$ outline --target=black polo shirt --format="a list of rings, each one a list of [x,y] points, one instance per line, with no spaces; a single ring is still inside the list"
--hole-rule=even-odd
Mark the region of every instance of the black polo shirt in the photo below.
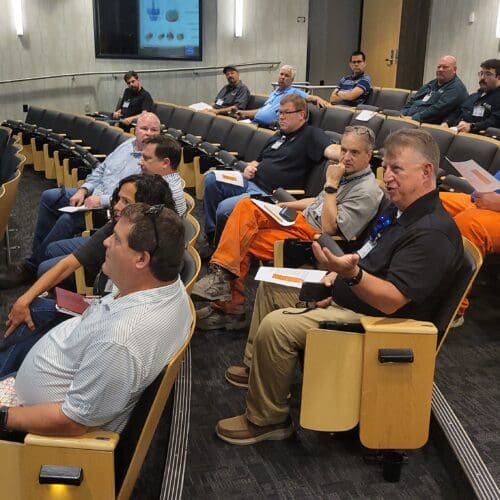
[[[126,118],[130,116],[134,116],[139,114],[143,111],[152,111],[154,103],[150,94],[143,87],[138,93],[129,88],[125,89],[125,90],[117,110],[121,110],[122,117]]]
[[[463,263],[463,245],[461,236],[455,223],[442,206],[436,190],[420,198],[405,210],[386,231],[382,233],[375,248],[358,264],[367,272],[394,284],[398,290],[411,301],[391,316],[431,321],[441,299],[447,292],[455,276],[455,272]],[[387,315],[361,301],[341,278],[334,282],[333,295],[334,301],[341,306],[363,314],[374,316],[385,316]],[[387,211],[395,218],[398,210],[392,205]]]
[[[220,90],[215,99],[214,109],[219,109],[235,105],[239,109],[246,109],[250,98],[250,92],[247,86],[242,83],[240,80],[236,86],[226,85]]]
[[[268,140],[257,159],[259,163],[255,181],[260,187],[269,190],[273,190],[279,186],[288,189],[295,188],[303,188],[308,175],[313,166],[323,158],[324,151],[332,142],[321,128],[305,125],[296,131],[289,134],[278,132]]]

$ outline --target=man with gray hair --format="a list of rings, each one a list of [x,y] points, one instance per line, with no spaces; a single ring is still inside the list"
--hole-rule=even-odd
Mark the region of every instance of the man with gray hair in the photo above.
[[[457,75],[457,66],[456,57],[449,55],[445,55],[439,59],[436,71],[436,78],[421,87],[410,99],[401,110],[401,115],[410,117],[415,121],[439,124],[451,113],[463,103],[468,98],[468,93],[463,83]]]
[[[322,281],[331,288],[333,295],[306,311],[293,309],[298,300],[297,290],[263,282],[258,289],[243,366],[228,367],[225,374],[228,382],[239,387],[248,387],[245,414],[219,421],[216,428],[217,436],[227,442],[240,445],[287,438],[294,432],[289,415],[288,395],[299,351],[304,350],[307,330],[318,327],[318,322],[326,320],[343,323],[359,323],[361,315],[390,316],[431,321],[441,297],[446,295],[463,260],[463,247],[460,234],[454,222],[441,205],[436,188],[436,171],[439,160],[439,148],[431,135],[420,129],[401,129],[390,135],[384,143],[384,182],[392,204],[373,225],[369,239],[358,252],[337,257],[313,242],[313,250],[321,268],[330,272]]]
[[[238,118],[244,119],[249,118],[255,123],[259,125],[268,126],[278,121],[278,110],[281,99],[286,95],[292,93],[299,95],[307,101],[315,104],[321,107],[330,107],[329,103],[318,96],[309,95],[302,90],[291,86],[296,76],[296,69],[289,65],[283,65],[280,69],[276,88],[271,93],[261,108],[250,110],[234,110]]]

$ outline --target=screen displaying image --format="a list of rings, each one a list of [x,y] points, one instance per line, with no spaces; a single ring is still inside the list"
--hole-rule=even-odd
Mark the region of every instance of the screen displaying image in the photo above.
[[[201,0],[94,0],[94,5],[96,57],[130,57],[137,58],[202,60],[201,37]]]

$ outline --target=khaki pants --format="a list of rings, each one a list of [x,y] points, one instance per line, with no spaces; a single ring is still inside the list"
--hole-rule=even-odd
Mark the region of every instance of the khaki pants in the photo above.
[[[305,310],[292,307],[297,303],[299,289],[262,282],[258,289],[248,338],[245,350],[244,363],[250,367],[250,372],[246,414],[248,419],[256,425],[269,425],[283,422],[288,418],[289,408],[287,397],[293,376],[298,353],[305,348],[306,333],[309,328],[318,327],[318,322],[326,320],[348,323],[358,323],[361,315],[336,305],[323,309],[318,308],[299,314],[293,314]]]

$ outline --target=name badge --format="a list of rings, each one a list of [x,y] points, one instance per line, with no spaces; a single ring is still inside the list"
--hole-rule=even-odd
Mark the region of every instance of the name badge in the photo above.
[[[365,258],[376,246],[376,242],[369,240],[357,251],[357,252],[360,258],[361,259]]]
[[[276,150],[280,148],[284,143],[285,141],[285,137],[282,137],[274,143],[273,144],[271,147],[271,149]]]
[[[430,97],[431,98],[432,93],[428,93],[430,94],[425,95],[422,100],[422,102],[426,102],[429,101]]]
[[[130,104],[130,102],[128,99],[126,102],[125,100],[122,104],[122,108],[128,108]]]
[[[477,117],[482,117],[484,116],[485,108],[481,105],[477,105],[473,107],[473,109],[472,116]]]
[[[217,99],[216,104],[216,105],[220,106],[223,105],[224,102],[223,99]]]

